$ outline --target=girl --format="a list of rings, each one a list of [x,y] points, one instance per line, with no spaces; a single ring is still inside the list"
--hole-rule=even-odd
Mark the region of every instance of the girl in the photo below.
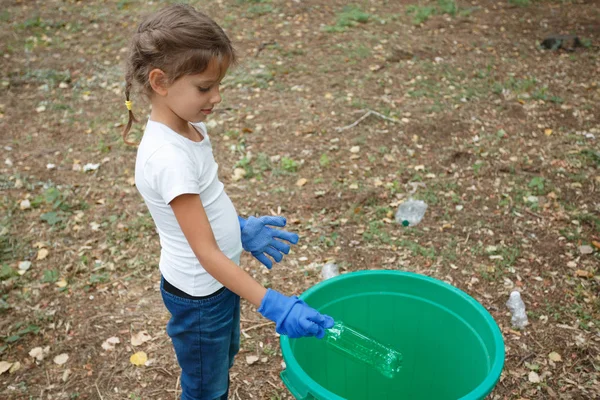
[[[230,367],[239,348],[240,296],[256,306],[262,315],[276,323],[276,332],[294,338],[308,336],[324,337],[324,330],[333,326],[333,319],[318,312],[296,297],[288,297],[274,290],[265,288],[238,266],[242,249],[249,251],[270,269],[271,261],[267,255],[278,261],[291,249],[284,241],[296,244],[299,236],[269,227],[286,225],[283,217],[239,218],[219,179],[210,140],[203,122],[221,100],[219,85],[229,66],[235,63],[236,57],[229,39],[220,27],[204,14],[187,5],[174,5],[161,10],[140,25],[132,39],[126,74],[126,105],[129,112],[129,121],[123,133],[125,138],[134,120],[130,93],[133,83],[139,84],[151,100],[152,110],[136,157],[135,182],[151,214],[160,237],[161,249],[160,264],[162,298],[171,315],[167,328],[181,368],[182,399],[227,399]]]

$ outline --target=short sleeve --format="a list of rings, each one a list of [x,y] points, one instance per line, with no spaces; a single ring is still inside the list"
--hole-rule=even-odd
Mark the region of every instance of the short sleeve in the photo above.
[[[176,197],[183,194],[200,194],[199,174],[195,165],[185,150],[181,149],[174,145],[170,144],[161,147],[147,160],[144,169],[144,177],[149,186],[161,196],[167,205]]]

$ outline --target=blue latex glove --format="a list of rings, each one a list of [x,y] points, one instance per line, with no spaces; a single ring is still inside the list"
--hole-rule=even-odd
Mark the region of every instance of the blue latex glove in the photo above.
[[[271,289],[267,289],[267,293],[262,300],[258,310],[264,317],[273,321],[276,323],[276,331],[280,334],[286,335],[291,338],[296,338],[308,336],[314,336],[321,340],[325,334],[325,329],[331,328],[334,324],[334,320],[329,316],[320,313],[295,296],[289,297]]]
[[[272,269],[272,262],[267,256],[271,256],[276,262],[280,262],[283,258],[283,254],[288,254],[291,246],[282,241],[284,240],[293,244],[297,243],[299,238],[297,234],[277,229],[271,228],[267,225],[279,227],[283,227],[287,224],[285,217],[269,216],[263,216],[258,218],[251,216],[247,220],[238,216],[241,229],[241,237],[243,249],[249,252],[259,261],[269,269]]]

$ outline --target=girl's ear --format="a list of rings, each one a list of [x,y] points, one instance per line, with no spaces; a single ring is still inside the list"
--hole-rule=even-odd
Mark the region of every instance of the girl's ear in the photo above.
[[[154,92],[161,96],[166,96],[168,87],[168,80],[166,74],[161,70],[157,68],[151,70],[148,77],[151,86]]]

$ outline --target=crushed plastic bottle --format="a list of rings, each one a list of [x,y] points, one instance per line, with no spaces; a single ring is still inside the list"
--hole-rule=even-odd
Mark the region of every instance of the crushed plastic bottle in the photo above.
[[[400,224],[405,227],[414,226],[421,222],[428,206],[425,202],[420,200],[408,199],[399,206],[395,215],[396,222]]]
[[[355,360],[368,365],[376,370],[386,377],[391,379],[399,372],[402,366],[402,356],[399,352],[384,345],[368,337],[340,321],[336,321],[333,327],[327,330],[323,340],[334,349],[343,354],[351,357]]]
[[[528,326],[528,318],[526,312],[525,305],[518,291],[513,291],[510,295],[509,299],[506,304],[512,314],[511,321],[513,328],[518,329],[524,329],[527,324]]]
[[[321,273],[322,280],[326,280],[334,277],[339,275],[339,269],[337,265],[338,264],[332,263],[326,263],[323,267],[322,266]]]

